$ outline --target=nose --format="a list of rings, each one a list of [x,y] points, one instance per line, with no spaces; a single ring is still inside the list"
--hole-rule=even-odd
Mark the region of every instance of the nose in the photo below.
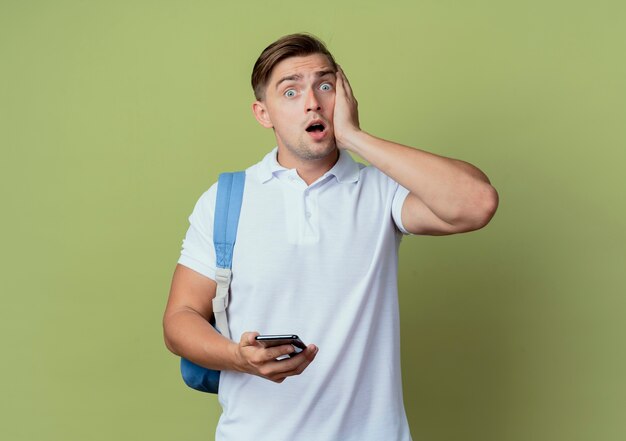
[[[317,111],[321,109],[320,103],[314,89],[310,89],[307,95],[306,100],[306,104],[305,102],[307,112],[312,111]]]

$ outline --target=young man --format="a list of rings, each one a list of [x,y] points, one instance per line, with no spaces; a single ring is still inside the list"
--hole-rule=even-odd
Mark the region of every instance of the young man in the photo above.
[[[228,316],[230,333],[239,343],[224,338],[209,325],[216,288],[212,228],[217,184],[201,196],[193,211],[164,316],[165,343],[172,352],[209,368],[222,370],[219,397],[223,410],[215,438],[220,441],[311,440],[406,441],[411,439],[403,405],[399,352],[399,318],[397,296],[397,252],[402,234],[446,235],[479,229],[489,222],[498,204],[497,193],[483,173],[472,165],[387,141],[368,134],[359,127],[357,104],[346,76],[320,41],[310,35],[296,34],[283,37],[266,48],[256,62],[251,79],[256,98],[251,108],[261,126],[274,129],[277,145],[264,159],[246,170],[246,183],[233,261],[233,276]],[[294,358],[278,361],[278,357],[293,352],[291,345],[265,349],[253,339],[259,334],[297,334],[310,345]],[[370,167],[354,162],[348,152],[354,152],[371,163]]]

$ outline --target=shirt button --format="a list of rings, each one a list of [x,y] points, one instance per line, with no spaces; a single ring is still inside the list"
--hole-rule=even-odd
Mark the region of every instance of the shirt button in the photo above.
[[[305,214],[306,218],[310,218],[311,217],[311,213],[310,212],[306,212]]]

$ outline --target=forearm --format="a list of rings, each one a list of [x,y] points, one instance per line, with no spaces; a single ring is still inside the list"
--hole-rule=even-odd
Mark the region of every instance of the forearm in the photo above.
[[[465,222],[468,217],[484,216],[487,211],[494,210],[493,206],[497,204],[497,195],[486,175],[477,168],[465,162],[441,156],[417,149],[381,139],[362,131],[355,131],[341,140],[342,147],[357,154],[418,197],[439,218],[451,224]]]
[[[221,370],[240,370],[237,360],[237,344],[221,335],[205,318],[192,309],[182,309],[167,315],[164,319],[164,337],[166,345],[170,351],[195,363],[210,369]]]

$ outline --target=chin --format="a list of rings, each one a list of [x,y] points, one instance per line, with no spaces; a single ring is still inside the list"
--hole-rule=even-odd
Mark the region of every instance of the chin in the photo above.
[[[314,146],[313,148],[307,149],[309,153],[310,157],[307,159],[323,159],[334,153],[336,149],[336,144],[333,142],[327,145],[321,146]]]

